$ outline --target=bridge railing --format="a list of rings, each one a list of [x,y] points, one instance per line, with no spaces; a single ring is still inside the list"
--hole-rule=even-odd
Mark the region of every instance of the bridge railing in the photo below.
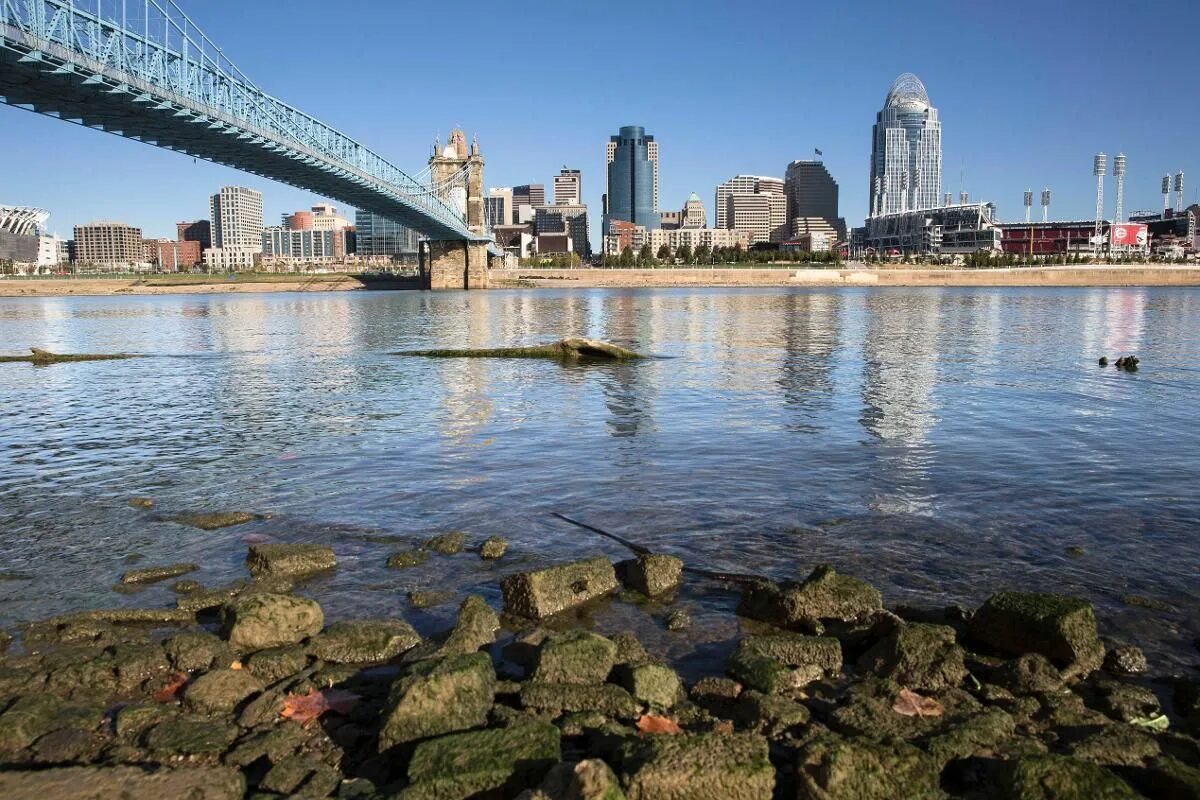
[[[0,23],[101,66],[106,74],[127,74],[139,84],[149,84],[207,110],[215,119],[230,118],[237,124],[381,183],[381,187],[445,224],[465,230],[464,218],[426,186],[360,143],[315,118],[261,91],[172,0],[0,0]]]

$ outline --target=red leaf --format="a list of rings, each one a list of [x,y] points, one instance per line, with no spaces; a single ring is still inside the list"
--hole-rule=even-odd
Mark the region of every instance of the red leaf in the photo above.
[[[893,711],[905,716],[928,717],[942,716],[943,707],[936,699],[924,697],[906,688],[902,688],[893,707]]]
[[[281,714],[283,718],[293,720],[307,726],[328,710],[343,715],[347,714],[360,697],[352,693],[335,689],[321,690],[314,689],[304,695],[289,694],[285,699]]]
[[[681,727],[673,720],[669,718],[651,715],[647,714],[640,717],[636,723],[636,727],[640,735],[671,734],[679,734],[683,733]]]
[[[185,673],[176,673],[170,677],[166,684],[153,694],[153,698],[156,702],[165,703],[169,703],[178,701],[180,691],[188,681],[188,675]]]

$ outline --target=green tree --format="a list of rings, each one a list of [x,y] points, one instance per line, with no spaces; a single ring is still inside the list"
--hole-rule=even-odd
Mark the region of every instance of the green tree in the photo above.
[[[638,255],[638,262],[639,266],[651,265],[653,258],[653,252],[649,243],[645,243],[641,248]]]
[[[682,264],[687,265],[692,263],[693,255],[691,247],[685,244],[678,249],[676,255]]]
[[[631,246],[627,246],[622,249],[619,259],[619,265],[622,267],[634,267],[635,259]]]
[[[656,256],[659,261],[665,263],[671,262],[672,258],[672,251],[670,245],[664,242],[659,248]]]
[[[712,255],[712,252],[708,245],[700,245],[695,250],[693,258],[694,262],[701,265],[709,263]]]

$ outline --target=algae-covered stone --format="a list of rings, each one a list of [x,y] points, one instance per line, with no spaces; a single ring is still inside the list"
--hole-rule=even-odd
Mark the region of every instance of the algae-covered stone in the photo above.
[[[859,670],[872,672],[878,676],[891,678],[903,686],[916,690],[931,691],[960,684],[967,675],[963,649],[956,644],[956,630],[947,626],[912,623],[901,626],[870,649],[858,660]]]
[[[240,800],[245,794],[245,780],[238,769],[221,766],[189,766],[177,768],[152,768],[136,766],[107,766],[99,767],[69,766],[34,771],[16,770],[0,772],[0,798],[42,798],[46,800],[123,800],[127,798],[157,798],[164,800],[183,798],[190,800]]]
[[[246,560],[247,568],[253,576],[280,577],[295,577],[309,575],[336,567],[337,560],[331,547],[312,544],[258,544],[250,546]]]
[[[520,694],[520,702],[525,708],[552,711],[569,711],[573,712],[594,711],[611,717],[630,718],[638,713],[639,705],[630,693],[619,686],[607,684],[585,686],[574,684],[555,684],[532,682],[523,685]]]
[[[609,675],[615,661],[617,650],[617,645],[605,637],[586,631],[573,631],[562,634],[553,634],[544,641],[538,651],[536,666],[533,675],[533,681],[548,683],[585,685],[603,683]]]
[[[501,629],[499,617],[483,598],[477,595],[469,595],[460,606],[455,626],[440,647],[437,654],[446,656],[472,653],[495,642],[496,633]]]
[[[811,716],[808,708],[802,704],[783,697],[750,690],[740,694],[735,714],[745,725],[764,733],[776,734],[808,722]]]
[[[414,787],[425,787],[401,797],[466,797],[489,791],[504,789],[504,796],[512,796],[522,788],[534,786],[561,757],[560,734],[556,727],[545,723],[525,722],[502,728],[454,734],[422,742],[415,747],[408,768],[408,776]],[[458,793],[467,788],[468,794]]]
[[[878,590],[865,582],[855,578],[838,574],[831,566],[823,565],[816,568],[804,582],[778,584],[764,582],[750,587],[744,594],[738,608],[740,615],[788,628],[813,629],[823,620],[853,621],[882,609],[882,598]]]
[[[201,675],[188,685],[184,697],[186,707],[193,711],[204,713],[219,713],[231,711],[251,696],[263,690],[264,686],[262,681],[246,670],[218,669]]]
[[[134,496],[128,501],[128,505],[132,507],[147,510],[155,507],[155,502],[152,498],[141,496]]]
[[[692,619],[690,615],[686,610],[680,609],[674,609],[668,613],[665,619],[665,626],[669,631],[678,632],[686,630],[690,628],[692,623]]]
[[[247,650],[256,650],[298,643],[320,632],[324,619],[320,606],[315,601],[282,594],[264,593],[239,597],[223,606],[221,611],[222,635],[235,647]]]
[[[618,585],[612,563],[606,558],[599,556],[594,558],[540,570],[513,574],[501,582],[505,610],[519,616],[540,619],[603,596],[616,590]]]
[[[388,619],[384,620],[363,620],[336,622],[312,640],[311,647],[312,654],[325,661],[336,663],[374,663],[387,661],[420,644],[421,638],[412,627],[402,620]]]
[[[992,679],[996,684],[1018,695],[1024,695],[1036,693],[1059,693],[1066,687],[1061,673],[1047,658],[1039,653],[1025,653],[1004,664],[993,672]]]
[[[940,764],[990,751],[1012,736],[1016,728],[1016,721],[1011,715],[1000,709],[988,709],[963,721],[955,723],[946,731],[930,738],[926,745],[926,749]]]
[[[229,666],[235,660],[231,649],[228,644],[215,635],[206,631],[186,631],[171,636],[163,642],[164,651],[176,669],[188,672],[199,670],[207,670],[215,666]]]
[[[54,731],[70,728],[86,731],[94,730],[99,724],[103,715],[103,709],[72,705],[58,698],[47,695],[25,695],[12,702],[0,717],[0,751],[18,750],[30,746],[39,738]]]
[[[726,662],[726,669],[728,675],[747,687],[769,694],[777,694],[801,688],[822,676],[822,669],[816,665],[803,665],[794,669],[771,657],[762,654],[750,643],[742,642]]]
[[[1145,770],[1136,775],[1137,786],[1148,796],[1183,800],[1194,800],[1200,797],[1200,767],[1189,765],[1178,759],[1170,756],[1163,756],[1152,761]]]
[[[749,636],[742,641],[748,650],[773,659],[791,668],[814,666],[829,675],[835,675],[840,672],[842,665],[842,651],[840,642],[834,637],[805,635],[792,633]]]
[[[507,549],[508,543],[504,538],[497,536],[493,536],[486,539],[480,546],[480,557],[485,560],[495,560],[503,557]]]
[[[227,749],[237,737],[238,730],[235,726],[215,720],[180,717],[167,720],[157,725],[146,734],[144,742],[147,748],[154,752],[165,756],[188,755],[194,756],[219,754]]]
[[[409,601],[413,608],[418,609],[430,608],[448,603],[453,600],[455,595],[453,591],[447,590],[415,590],[409,592],[407,596]]]
[[[123,692],[141,688],[146,682],[166,675],[170,668],[170,663],[162,646],[157,644],[128,643],[114,645],[106,649],[105,653],[109,658],[117,679],[117,688]]]
[[[426,562],[428,558],[428,553],[424,550],[416,549],[418,550],[410,550],[398,551],[390,555],[387,561],[387,567],[399,569],[418,566]]]
[[[768,757],[767,738],[753,734],[681,734],[670,736],[650,736],[640,741],[627,744],[622,753],[621,770],[624,776],[628,800],[662,800],[669,798],[696,800],[770,800],[775,786],[775,770]]]
[[[1136,646],[1122,645],[1110,649],[1105,656],[1104,667],[1107,671],[1121,675],[1133,675],[1145,673],[1149,668],[1148,662],[1142,650]]]
[[[970,634],[977,642],[1001,652],[1017,655],[1024,653],[1041,653],[1072,675],[1083,675],[1099,667],[1103,661],[1104,649],[1098,637],[1095,615],[1091,604],[1083,600],[1058,594],[1004,592],[992,596],[976,613],[970,623]]]
[[[670,709],[683,695],[682,683],[674,670],[664,665],[653,663],[641,663],[621,666],[618,670],[619,682],[640,702],[664,709]]]
[[[640,663],[649,660],[647,652],[635,635],[629,632],[621,632],[608,637],[617,647],[616,664]]]
[[[550,769],[539,788],[542,797],[564,800],[627,800],[617,777],[610,767],[602,760],[593,758],[574,763],[570,762],[560,763]]]
[[[1154,736],[1127,725],[1110,725],[1102,728],[1071,746],[1071,756],[1105,766],[1130,767],[1141,767],[1160,755],[1160,747]]]
[[[166,518],[169,521],[205,530],[215,530],[262,519],[262,515],[249,512],[235,511],[226,511],[224,512],[198,512],[181,514]]]
[[[137,737],[150,727],[178,714],[177,709],[172,706],[159,703],[131,703],[120,708],[115,712],[113,724],[115,733],[121,737]]]
[[[664,554],[640,554],[636,558],[621,562],[617,566],[617,571],[626,587],[649,597],[658,596],[674,589],[679,585],[682,576],[683,562],[677,557]]]
[[[484,725],[494,700],[496,678],[490,657],[485,653],[472,653],[466,655],[450,657],[430,665],[396,681],[392,687],[382,719],[379,741],[380,750],[384,751],[398,744]]]
[[[462,551],[465,545],[465,534],[457,531],[430,537],[424,543],[425,549],[442,554],[449,555],[457,554]]]
[[[187,563],[180,563],[171,565],[138,569],[125,572],[121,578],[121,584],[147,584],[157,582],[189,573],[199,569],[195,564]]]
[[[914,746],[902,742],[872,743],[825,735],[817,737],[802,748],[797,760],[798,798],[804,800],[934,800],[945,797],[939,786],[939,770],[933,759]]]
[[[341,783],[341,776],[337,771],[305,754],[296,754],[282,759],[275,763],[259,783],[260,789],[292,797],[326,797]]]
[[[1029,757],[1006,763],[1001,775],[999,788],[1005,796],[1027,800],[1136,800],[1140,795],[1126,783],[1104,767],[1085,761],[1064,756],[1047,754]]]
[[[308,665],[308,654],[304,647],[295,645],[263,649],[251,655],[244,661],[244,669],[267,683],[272,683],[290,675],[297,674]]]

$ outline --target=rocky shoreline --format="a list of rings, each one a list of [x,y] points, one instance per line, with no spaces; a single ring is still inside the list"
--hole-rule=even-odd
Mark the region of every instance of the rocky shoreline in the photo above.
[[[247,552],[245,581],[207,588],[188,578],[194,565],[172,564],[130,570],[120,580],[132,586],[174,579],[175,607],[81,612],[34,623],[0,637],[0,798],[181,798],[300,797],[569,800],[997,798],[1200,798],[1200,683],[1195,676],[1153,676],[1140,649],[1102,641],[1091,605],[1068,596],[1011,591],[994,595],[978,609],[893,607],[866,581],[821,565],[803,580],[779,583],[736,576],[720,585],[740,595],[737,613],[747,623],[722,672],[685,684],[674,669],[631,634],[598,635],[579,622],[594,603],[645,601],[669,607],[682,581],[703,581],[674,556],[646,553],[616,564],[604,556],[509,575],[501,581],[501,609],[472,594],[461,601],[454,627],[425,639],[402,618],[326,622],[320,604],[303,596],[303,580],[338,567],[335,551],[322,545],[255,544]],[[390,556],[387,565],[402,570],[436,556],[505,559],[505,540],[449,533]],[[688,616],[677,609],[662,621],[667,630],[687,630]]]

